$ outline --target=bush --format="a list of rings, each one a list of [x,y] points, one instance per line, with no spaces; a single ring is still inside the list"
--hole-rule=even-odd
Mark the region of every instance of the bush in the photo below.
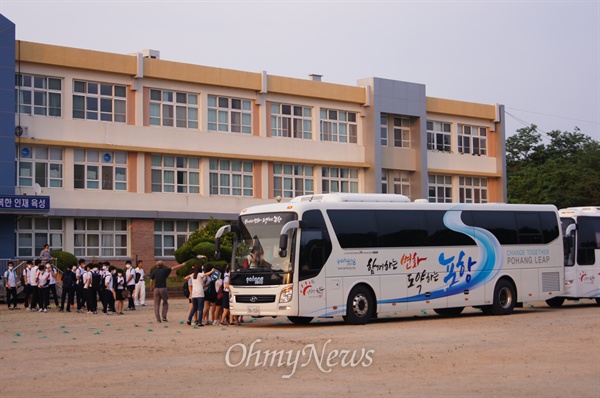
[[[51,251],[51,256],[57,260],[56,266],[63,272],[68,268],[69,268],[73,265],[77,265],[78,260],[74,255],[68,252],[60,251]]]
[[[175,250],[174,254],[177,261],[180,264],[189,260],[196,257],[196,253],[192,250],[194,245],[191,241],[192,240],[189,240],[179,248]]]
[[[214,253],[214,242],[206,241],[205,240],[198,243],[194,246],[192,250],[197,255],[203,255],[207,257],[207,259],[211,259],[213,257]]]

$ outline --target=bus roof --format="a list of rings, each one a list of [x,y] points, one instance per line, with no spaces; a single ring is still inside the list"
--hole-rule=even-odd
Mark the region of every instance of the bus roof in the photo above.
[[[559,212],[560,217],[567,217],[590,216],[600,216],[600,206],[587,206],[585,207],[569,207],[564,209],[560,209]]]
[[[410,202],[410,200],[407,196],[398,194],[371,194],[349,193],[330,193],[326,194],[310,195],[299,196],[292,199],[291,202],[375,202],[398,203],[403,203]]]

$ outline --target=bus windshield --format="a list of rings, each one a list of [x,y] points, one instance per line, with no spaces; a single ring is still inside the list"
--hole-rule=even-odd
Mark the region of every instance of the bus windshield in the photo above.
[[[249,272],[256,273],[257,271],[281,273],[292,273],[292,264],[290,260],[290,256],[291,250],[288,250],[286,257],[279,257],[279,240],[282,227],[288,222],[297,219],[296,213],[284,212],[286,213],[270,213],[247,215],[240,216],[238,224],[240,232],[236,237],[233,248],[233,253],[232,272]]]

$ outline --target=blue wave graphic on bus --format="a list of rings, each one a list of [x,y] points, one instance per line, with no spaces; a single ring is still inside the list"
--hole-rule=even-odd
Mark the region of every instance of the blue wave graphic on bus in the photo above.
[[[504,261],[501,246],[499,242],[493,234],[486,230],[478,227],[468,226],[464,224],[461,218],[463,204],[454,207],[445,213],[443,221],[448,228],[457,232],[462,233],[470,237],[475,241],[479,251],[480,257],[478,262],[477,271],[469,281],[463,279],[454,284],[447,285],[432,291],[427,295],[424,293],[404,298],[399,298],[378,301],[382,304],[390,303],[411,302],[435,299],[458,294],[462,294],[467,289],[471,290],[484,285],[493,279],[498,273]]]

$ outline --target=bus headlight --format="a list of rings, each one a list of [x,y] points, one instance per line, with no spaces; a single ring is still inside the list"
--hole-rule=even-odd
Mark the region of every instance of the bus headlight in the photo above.
[[[290,286],[285,288],[281,291],[279,302],[282,303],[287,303],[291,301],[293,296],[293,288],[294,287]]]

